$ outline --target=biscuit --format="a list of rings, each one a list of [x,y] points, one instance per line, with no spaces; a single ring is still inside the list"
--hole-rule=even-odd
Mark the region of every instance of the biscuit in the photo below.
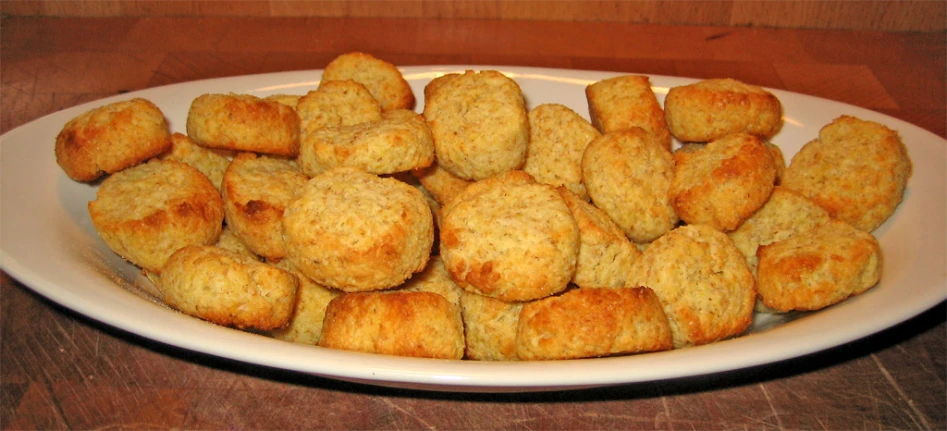
[[[302,96],[301,95],[281,94],[275,94],[264,97],[264,99],[269,100],[276,101],[292,108],[295,109],[297,105],[299,100]]]
[[[633,262],[642,254],[639,250],[624,234],[620,227],[601,210],[564,187],[561,186],[557,189],[572,213],[578,228],[580,242],[575,273],[571,282],[581,287],[622,287]]]
[[[85,112],[67,122],[57,136],[55,142],[55,155],[57,163],[72,180],[83,182],[90,182],[101,177],[139,164],[168,150],[171,146],[171,135],[168,123],[160,109],[148,100],[139,98],[111,103]]]
[[[519,360],[554,360],[586,358],[669,350],[673,347],[669,322],[657,297],[651,289],[640,287],[634,288],[573,289],[558,296],[549,297],[525,304],[520,315],[516,339],[516,351]]]
[[[708,142],[733,133],[749,133],[765,141],[775,135],[782,126],[782,105],[777,97],[761,87],[745,83],[732,79],[708,79],[691,84],[670,88],[665,98],[664,107],[668,127],[672,136],[683,142]]]
[[[316,345],[320,339],[326,310],[330,301],[343,293],[341,291],[330,289],[316,283],[297,270],[286,258],[272,265],[296,276],[298,280],[297,298],[290,319],[284,327],[271,331],[267,334],[277,339],[301,344]]]
[[[436,162],[425,168],[416,169],[411,172],[419,181],[424,188],[430,193],[439,204],[446,205],[452,198],[456,196],[473,181],[463,179],[452,174],[448,171],[440,167]]]
[[[432,255],[425,269],[421,272],[416,274],[399,287],[399,291],[421,291],[435,293],[441,295],[457,308],[460,313],[462,290],[453,280],[444,265],[440,257],[436,255]]]
[[[775,174],[775,185],[780,185],[786,169],[786,163],[785,158],[780,146],[765,140],[764,145],[772,157],[774,162]]]
[[[603,134],[635,127],[639,127],[655,136],[656,141],[669,151],[672,147],[672,140],[666,123],[665,114],[652,90],[649,77],[641,75],[624,75],[598,81],[587,86],[585,91],[591,123]]]
[[[249,250],[243,240],[237,236],[229,226],[225,224],[222,229],[217,241],[214,245],[217,247],[258,260],[262,260],[261,257]]]
[[[458,177],[469,180],[478,180],[521,167],[525,160],[529,136],[528,114],[520,87],[515,81],[496,71],[487,70],[479,72],[468,71],[463,74],[449,74],[432,80],[430,85],[437,90],[425,91],[426,98],[423,114],[429,125],[434,139],[436,157],[439,165]]]
[[[674,170],[672,156],[651,134],[640,128],[632,128],[606,134],[590,142],[583,156],[582,163],[583,180],[593,204],[606,213],[624,232],[629,239],[637,243],[646,243],[654,240],[673,228],[678,223],[678,217],[670,203],[668,193]]]
[[[235,157],[224,174],[221,190],[224,206],[226,223],[245,244],[250,251],[271,261],[277,261],[286,255],[282,234],[282,220],[284,210],[306,184],[309,178],[286,160],[243,152]]]
[[[364,85],[375,99],[379,101],[382,111],[401,109],[414,109],[415,97],[410,86],[396,66],[386,61],[376,58],[369,54],[358,52],[350,52],[339,56],[334,59],[325,67],[320,84],[330,81],[351,80]]]
[[[689,224],[706,224],[723,231],[730,231],[737,228],[742,222],[765,203],[774,188],[776,173],[773,157],[760,139],[750,134],[740,133],[716,139],[697,151],[678,151],[674,153],[674,175],[668,192],[672,206],[680,219]]]
[[[371,94],[365,86],[354,81],[346,80],[342,81],[323,81],[317,89],[308,92],[297,101],[296,110],[300,118],[301,138],[305,139],[306,134],[327,127],[349,126],[365,122],[379,121],[383,118],[380,104]]]
[[[206,148],[197,144],[184,134],[174,132],[171,137],[171,150],[161,155],[160,159],[178,161],[188,164],[197,169],[207,177],[215,187],[220,188],[224,173],[235,153],[228,150],[221,150]]]
[[[775,185],[780,185],[786,168],[786,162],[781,148],[777,145],[767,141],[763,143],[771,155],[773,159],[776,172],[775,181]],[[706,143],[684,143],[673,152],[684,151],[689,152],[696,151],[705,147]]]
[[[464,350],[464,334],[463,324],[455,306],[442,296],[428,292],[394,292],[364,292],[344,294],[332,300],[328,305],[319,346],[346,350],[402,356],[444,359],[462,359]]]
[[[738,228],[728,233],[734,244],[746,258],[747,266],[755,276],[757,267],[757,249],[761,246],[786,239],[796,234],[808,231],[819,225],[826,223],[831,219],[827,211],[800,194],[777,185],[766,203],[757,211],[743,222]]]
[[[826,209],[832,217],[844,221],[861,230],[871,233],[892,215],[902,200],[907,183],[912,173],[912,164],[907,149],[896,132],[881,124],[848,116],[842,116],[820,129],[819,138],[804,145],[792,159],[783,179],[783,185],[804,195]]]
[[[574,275],[579,244],[577,224],[562,198],[552,186],[538,183],[524,171],[511,171],[470,185],[444,208],[440,230],[440,254],[453,279],[464,289],[506,301],[523,301],[541,298],[564,290]]]
[[[207,177],[194,168],[184,163],[154,159],[149,162],[112,174],[98,188],[95,200],[88,202],[88,210],[95,229],[106,244],[121,257],[146,270],[158,273],[170,255],[182,247],[189,245],[211,245],[216,242],[221,231],[224,217],[223,203],[219,193]]]
[[[291,157],[298,155],[300,122],[299,116],[293,108],[279,102],[260,98],[251,94],[203,94],[193,100],[188,111],[186,122],[187,135],[199,145],[210,148],[263,153]]]
[[[409,110],[386,111],[381,121],[367,122],[349,126],[327,127],[303,135],[298,161],[303,171],[311,177],[333,167],[352,166],[377,175],[405,172],[430,166],[434,159],[434,145],[430,131],[423,117]]]
[[[705,344],[737,335],[743,332],[752,322],[756,296],[755,281],[746,265],[744,257],[725,234],[709,226],[703,225],[688,225],[674,229],[652,243],[634,263],[626,287],[649,287],[656,293],[669,320],[675,348]]]
[[[821,309],[840,302],[851,296],[861,294],[879,282],[882,270],[882,257],[879,243],[870,233],[859,230],[843,222],[834,220],[813,229],[764,246],[759,247],[758,287],[759,295],[764,305],[772,309],[782,311],[801,310],[808,311]]]
[[[531,175],[539,182],[556,186],[563,185],[587,200],[587,192],[582,181],[581,160],[588,143],[601,135],[590,123],[568,107],[558,104],[543,104],[534,108],[528,113],[529,125],[529,143],[526,159],[522,169]]]
[[[293,274],[248,257],[213,246],[187,246],[175,252],[168,260],[162,271],[160,279],[163,300],[171,307],[187,314],[221,325],[247,329],[271,330],[286,325],[292,313],[296,299],[298,280]]]
[[[330,170],[311,179],[284,212],[282,233],[288,260],[302,272],[319,284],[349,292],[388,289],[401,284],[413,274],[423,270],[429,258],[433,241],[433,216],[424,196],[419,190],[394,178],[382,178],[351,167],[343,167]]]
[[[508,302],[463,290],[461,297],[461,308],[465,331],[465,358],[470,360],[491,361],[514,361],[518,360],[516,353],[516,338],[519,316],[525,302]]]

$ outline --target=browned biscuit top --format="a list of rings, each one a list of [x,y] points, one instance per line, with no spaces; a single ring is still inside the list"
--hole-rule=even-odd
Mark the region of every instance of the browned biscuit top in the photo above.
[[[561,197],[552,186],[537,183],[524,171],[513,171],[471,184],[443,210],[443,222],[440,232],[440,253],[449,272],[460,286],[478,293],[508,301],[522,301],[540,298],[565,290],[574,273],[578,246],[578,229],[571,213]]]
[[[277,101],[264,99],[248,94],[204,94],[195,98],[192,102],[187,115],[186,128],[188,136],[200,145],[205,147],[272,154],[286,156],[294,156],[298,153],[300,125],[299,117],[293,108]]]
[[[548,360],[584,358],[665,350],[672,349],[671,330],[658,298],[650,288],[627,288],[573,289],[561,295],[546,298],[524,304],[520,315],[516,340],[517,356],[522,360]]]
[[[56,161],[68,176],[74,180],[86,182],[94,180],[106,174],[113,173],[138,164],[167,151],[171,146],[171,135],[168,124],[161,110],[149,100],[138,98],[117,102],[89,110],[70,120],[56,137],[55,150]]]
[[[912,173],[912,164],[907,149],[896,132],[881,124],[843,115],[822,128],[819,133],[819,138],[804,145],[792,159],[785,173],[782,184],[786,187],[801,193],[826,209],[833,217],[847,222],[857,228],[867,232],[873,231],[891,216],[902,200],[907,183]]]
[[[332,300],[327,307],[322,334],[319,345],[324,347],[401,356],[447,359],[462,359],[464,350],[463,324],[455,306],[442,296],[431,292],[395,292],[369,292],[344,294]]]

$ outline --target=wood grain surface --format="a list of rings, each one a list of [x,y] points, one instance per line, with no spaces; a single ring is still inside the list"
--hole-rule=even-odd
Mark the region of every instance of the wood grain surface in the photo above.
[[[892,31],[942,31],[947,29],[947,2],[931,0],[716,0],[475,0],[256,0],[229,1],[187,0],[164,1],[146,0],[6,0],[0,3],[0,13],[21,16],[63,16],[86,17],[161,16],[197,17],[225,16],[240,17],[318,17],[525,20],[580,22],[613,22],[645,24],[752,26],[782,28],[854,29]]]
[[[0,423],[1,429],[523,429],[682,429],[686,430],[947,429],[945,381],[947,333],[944,304],[893,328],[855,342],[795,360],[709,376],[579,391],[507,395],[419,392],[358,385],[228,361],[161,344],[106,326],[52,303],[4,273],[0,277]],[[718,26],[631,25],[618,23],[469,20],[465,19],[244,17],[46,18],[0,17],[0,133],[52,112],[103,97],[176,82],[254,73],[321,68],[339,53],[360,49],[400,65],[451,63],[539,66],[695,77],[730,76],[756,84],[828,98],[879,111],[947,137],[947,50],[943,33],[768,29]]]

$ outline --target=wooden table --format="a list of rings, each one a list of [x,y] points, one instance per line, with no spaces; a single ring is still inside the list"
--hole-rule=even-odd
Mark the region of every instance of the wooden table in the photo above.
[[[945,385],[945,304],[882,333],[824,352],[779,364],[703,377],[581,391],[505,395],[416,392],[357,385],[232,362],[161,345],[103,325],[46,300],[4,273],[1,282],[0,421],[4,429],[142,429],[721,429],[947,429]],[[895,33],[513,21],[375,19],[139,18],[93,19],[6,18],[0,21],[1,132],[5,132],[48,113],[118,93],[189,80],[275,71],[321,68],[339,53],[361,49],[399,65],[448,64],[491,64],[569,68],[697,77],[729,76],[760,85],[824,97],[883,112],[945,136],[947,132],[945,34]]]

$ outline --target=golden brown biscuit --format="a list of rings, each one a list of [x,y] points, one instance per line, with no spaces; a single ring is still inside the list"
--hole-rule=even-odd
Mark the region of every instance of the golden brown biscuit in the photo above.
[[[514,361],[518,360],[516,353],[516,338],[519,316],[525,302],[508,302],[463,290],[461,298],[462,313],[465,330],[465,358],[470,360],[493,361]]]
[[[320,284],[345,291],[362,291],[388,289],[401,284],[413,274],[422,271],[428,262],[433,242],[433,216],[423,194],[416,188],[393,178],[382,178],[351,167],[343,167],[330,170],[311,179],[298,196],[285,210],[283,220],[283,238],[288,260],[302,272]]]
[[[775,185],[779,185],[786,169],[786,162],[781,148],[777,145],[767,141],[764,144],[771,155],[773,159],[776,172]],[[689,152],[696,151],[705,147],[706,143],[684,143],[673,152]]]
[[[784,240],[759,247],[758,288],[759,296],[767,307],[781,311],[802,310],[818,310],[842,301],[851,296],[860,294],[878,283],[882,270],[882,257],[879,243],[871,234],[857,229],[844,222],[834,220],[808,231],[794,235]]]
[[[276,101],[283,104],[295,109],[297,105],[299,100],[302,96],[301,95],[281,94],[274,94],[265,97],[265,99],[270,100]]]
[[[148,100],[140,98],[112,103],[85,112],[67,122],[57,136],[55,143],[55,155],[57,163],[69,177],[76,181],[89,182],[101,177],[139,164],[168,150],[171,146],[171,135],[167,121],[159,108]]]
[[[176,132],[172,134],[170,151],[163,154],[159,158],[166,160],[174,160],[188,164],[205,174],[215,187],[220,188],[224,173],[235,153],[228,150],[221,150],[206,148],[196,144],[193,140],[183,134]]]
[[[285,209],[305,185],[309,178],[286,160],[243,152],[237,155],[229,166],[224,175],[221,190],[227,224],[252,252],[271,261],[278,261],[286,255],[282,237],[282,217]]]
[[[175,252],[168,260],[161,273],[160,287],[165,303],[182,312],[217,324],[245,329],[270,330],[284,326],[291,316],[296,299],[298,280],[293,274],[245,256],[213,246],[187,246]]]
[[[557,188],[575,218],[579,232],[580,242],[575,273],[571,282],[581,287],[622,287],[633,262],[642,254],[639,250],[624,234],[620,227],[601,210],[564,187]]]
[[[340,295],[341,291],[327,288],[313,281],[297,270],[286,258],[272,265],[296,276],[299,282],[297,292],[297,298],[290,318],[286,326],[270,331],[269,335],[277,339],[303,344],[316,345],[320,339],[326,310],[330,301]]]
[[[751,323],[756,299],[755,280],[746,265],[744,257],[725,234],[709,226],[703,225],[689,225],[674,229],[652,243],[634,263],[626,286],[632,287],[642,286],[651,288],[657,295],[670,322],[675,348],[705,344],[741,334]]]
[[[205,147],[241,151],[255,152],[293,157],[298,153],[300,121],[299,117],[294,109],[277,101],[262,99],[251,94],[206,94],[199,96],[192,101],[188,113],[186,123],[187,135],[198,144]]]
[[[395,110],[384,113],[382,121],[367,122],[349,126],[327,127],[303,135],[298,161],[304,172],[311,177],[331,168],[342,166],[353,166],[374,174],[390,174],[418,169],[430,166],[434,159],[434,145],[430,130],[422,116],[408,110]]]
[[[883,223],[892,215],[903,198],[904,191],[912,172],[912,164],[907,149],[896,132],[879,123],[861,120],[850,116],[842,116],[822,128],[819,133],[819,138],[804,145],[792,159],[783,179],[783,186],[799,192],[826,209],[832,217],[844,221],[861,230],[871,232]]]
[[[761,87],[745,83],[732,79],[708,79],[691,84],[670,88],[665,98],[664,105],[667,124],[671,134],[682,142],[708,142],[733,133],[748,133],[765,140],[775,135],[782,126],[782,105],[777,97]]]
[[[681,220],[689,224],[706,224],[725,232],[735,229],[766,202],[774,187],[776,174],[773,157],[761,140],[753,135],[741,133],[730,135],[714,140],[698,151],[678,151],[674,153],[674,176],[669,189],[671,204]]]
[[[529,144],[526,160],[522,169],[531,175],[539,182],[556,186],[563,185],[587,200],[587,191],[582,181],[581,160],[588,143],[601,135],[590,123],[568,107],[558,104],[542,104],[529,111]]]
[[[766,141],[764,144],[769,152],[773,159],[776,172],[775,179],[775,185],[780,185],[786,169],[786,160],[780,147],[772,142]]]
[[[454,282],[446,268],[444,266],[440,256],[432,255],[425,269],[421,272],[416,274],[399,287],[399,291],[419,291],[435,293],[445,297],[449,302],[457,307],[458,312],[460,312],[461,304],[461,296],[463,289]]]
[[[440,254],[450,274],[460,286],[473,292],[507,301],[524,301],[545,297],[564,290],[574,274],[579,243],[576,222],[562,198],[552,186],[537,183],[524,171],[511,171],[470,185],[444,208],[440,230]]]
[[[218,191],[203,173],[184,163],[154,159],[149,162],[118,172],[105,179],[97,190],[96,199],[88,203],[88,210],[93,224],[102,239],[114,252],[143,269],[158,273],[170,255],[182,247],[189,245],[211,245],[216,242],[221,231],[224,214],[222,200]]]
[[[796,234],[805,232],[829,221],[830,217],[827,211],[800,194],[780,186],[776,186],[766,204],[747,219],[735,230],[728,233],[734,244],[746,258],[748,267],[755,276],[757,267],[757,249],[761,246],[786,239]]]
[[[603,211],[619,225],[631,241],[638,243],[646,243],[654,240],[673,228],[678,223],[678,217],[670,203],[668,193],[674,170],[672,156],[651,134],[640,128],[633,128],[605,134],[589,143],[582,160],[583,181],[594,204]]]
[[[391,355],[445,359],[462,359],[464,350],[463,324],[455,306],[442,296],[428,292],[394,292],[368,292],[344,294],[332,300],[327,308],[322,335],[318,345],[323,347]]]
[[[261,257],[249,250],[243,240],[238,237],[229,226],[225,224],[221,232],[215,245],[217,247],[258,260],[262,260]]]
[[[296,110],[300,118],[301,138],[304,139],[307,134],[325,127],[335,127],[355,125],[364,122],[380,121],[382,117],[381,105],[371,94],[365,86],[354,81],[346,80],[342,81],[330,81],[322,82],[316,90],[310,91],[299,99],[296,106]]]
[[[446,205],[452,198],[456,196],[472,182],[456,176],[444,169],[435,162],[428,167],[415,170],[411,172],[419,181],[424,188],[430,193],[439,204]]]
[[[666,122],[664,113],[652,89],[649,77],[641,75],[624,75],[598,81],[587,86],[585,90],[591,122],[602,134],[635,127],[639,127],[652,134],[661,145],[670,152],[672,145],[672,140]]]
[[[469,71],[463,74],[446,75],[432,80],[430,85],[437,90],[425,91],[426,97],[423,115],[429,124],[434,140],[437,161],[440,166],[459,177],[470,180],[478,180],[521,167],[525,160],[529,135],[528,115],[521,89],[515,81],[496,71],[487,70],[479,72]]]
[[[585,358],[668,350],[672,348],[671,328],[657,297],[650,288],[630,288],[573,289],[558,296],[545,298],[525,304],[520,315],[516,340],[516,355],[522,360],[551,360]]]
[[[386,61],[376,58],[369,54],[358,52],[350,52],[339,56],[334,59],[325,67],[320,84],[330,81],[351,80],[364,85],[375,99],[379,101],[382,110],[386,111],[398,109],[413,109],[415,102],[413,91],[396,66]]]

